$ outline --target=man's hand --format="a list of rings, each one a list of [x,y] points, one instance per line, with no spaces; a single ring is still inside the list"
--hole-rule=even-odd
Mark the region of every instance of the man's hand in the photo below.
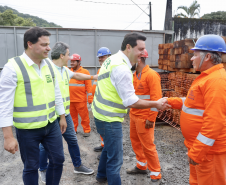
[[[196,165],[200,165],[194,161],[188,156],[188,160],[189,164],[191,164],[195,166]],[[186,154],[188,154],[187,152]]]
[[[63,134],[64,134],[66,130],[67,126],[67,121],[66,123],[65,115],[60,115],[60,119],[59,123],[62,135]]]
[[[155,107],[159,110],[165,110],[171,107],[172,106],[168,104],[168,102],[167,97],[166,97],[159,99],[157,102],[157,107]]]
[[[98,75],[97,74],[93,76],[93,80],[97,80],[98,79]]]
[[[145,128],[147,129],[152,128],[153,128],[154,122],[152,122],[148,120],[146,120]]]
[[[4,137],[4,149],[9,152],[13,154],[17,153],[15,152],[18,151],[18,143],[16,139],[15,139],[13,135],[12,128],[11,126],[7,127],[4,127],[2,128]]]
[[[15,152],[18,151],[18,144],[17,140],[13,137],[8,137],[10,138],[5,138],[4,141],[4,149],[9,152],[13,154],[17,153]]]

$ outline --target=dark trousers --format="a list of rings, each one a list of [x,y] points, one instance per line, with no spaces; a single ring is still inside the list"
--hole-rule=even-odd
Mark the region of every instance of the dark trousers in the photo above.
[[[70,114],[66,116],[67,128],[63,136],[66,141],[68,145],[68,149],[74,166],[77,167],[79,167],[81,164],[80,150],[78,145],[76,133],[74,129],[74,125]],[[40,165],[40,169],[38,170],[42,171],[48,168],[48,161],[47,163],[48,156],[46,151],[42,144],[40,144],[40,159],[39,163]],[[58,120],[59,122],[59,117]]]
[[[99,120],[95,118],[94,119],[97,128],[97,132],[100,134],[104,141],[104,147],[102,151],[98,168],[97,178],[107,178],[108,184],[109,185],[121,185],[121,183],[120,170],[123,163],[123,139],[122,126],[121,122],[107,122]]]
[[[39,157],[39,145],[41,142],[47,152],[49,157],[49,163],[46,175],[46,185],[57,185],[59,184],[62,173],[64,158],[62,136],[59,125],[57,120],[52,123],[49,123],[44,127],[37,129],[16,129],[17,138],[19,145],[22,160],[24,164],[23,176],[23,180],[25,185],[38,185],[38,179]]]

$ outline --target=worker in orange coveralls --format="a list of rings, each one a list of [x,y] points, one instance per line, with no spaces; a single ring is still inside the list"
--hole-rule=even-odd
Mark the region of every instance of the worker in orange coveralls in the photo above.
[[[98,50],[97,55],[100,66],[102,66],[103,62],[109,57],[111,56],[111,54],[110,50],[106,47],[102,47]],[[94,151],[97,152],[101,152],[103,150],[104,144],[103,138],[100,135],[101,141],[101,145],[99,146],[94,148]],[[93,96],[94,96],[97,83],[97,80],[95,80],[92,87],[92,92]],[[100,158],[101,154],[99,155],[98,155],[97,159],[100,160]],[[97,73],[98,75],[100,70],[100,68]]]
[[[89,137],[91,129],[90,126],[89,112],[87,106],[87,94],[88,96],[88,103],[91,104],[93,99],[92,91],[92,87],[91,80],[86,80],[80,81],[75,79],[71,79],[69,82],[70,98],[70,111],[74,124],[75,130],[77,133],[78,121],[78,114],[80,115],[81,119],[81,124],[83,128],[84,133],[83,137]],[[85,74],[90,75],[89,71],[80,66],[81,62],[81,56],[77,54],[73,54],[71,57],[71,71]]]
[[[150,176],[152,183],[156,184],[160,184],[161,175],[160,171],[161,171],[158,155],[154,141],[154,132],[156,117],[158,113],[157,109],[151,108],[153,109],[139,109],[131,108],[130,113],[130,136],[132,147],[136,155],[137,163],[135,167],[127,170],[128,174],[147,174],[147,167],[151,171]],[[145,60],[149,57],[145,48],[144,54],[141,58],[136,67],[136,70],[133,76],[133,83],[136,95],[141,99],[156,101],[162,97],[161,84],[160,76],[156,71],[152,70],[149,66],[145,64]]]
[[[193,82],[189,90],[186,98],[168,98],[168,103],[175,109],[182,109],[181,113],[180,122],[182,133],[185,139],[184,143],[188,150],[188,160],[190,164],[190,177],[189,181],[190,185],[226,185],[226,73],[223,67],[221,56],[222,53],[226,53],[226,46],[224,41],[220,36],[214,35],[206,35],[199,38],[199,39],[192,50],[194,50],[194,55],[191,60],[193,61],[193,67],[196,71],[200,71],[201,73]]]

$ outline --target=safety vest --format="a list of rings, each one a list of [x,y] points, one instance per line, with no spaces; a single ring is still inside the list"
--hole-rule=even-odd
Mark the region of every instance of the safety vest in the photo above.
[[[16,72],[17,76],[17,85],[15,93],[14,102],[13,123],[16,128],[23,129],[30,129],[41,128],[45,126],[50,122],[55,121],[57,117],[55,111],[55,89],[54,84],[55,75],[52,64],[46,59],[45,60],[47,64],[43,68],[42,66],[41,72],[42,78],[39,76],[33,67],[28,65],[24,58],[22,56],[13,58],[9,59],[9,61],[13,66]]]
[[[123,122],[125,116],[127,112],[127,108],[123,105],[122,100],[119,96],[114,86],[113,86],[111,82],[110,75],[113,69],[118,66],[123,65],[127,66],[129,68],[126,62],[118,52],[117,54],[113,55],[105,60],[100,70],[100,72],[98,76],[98,81],[94,98],[92,105],[92,109],[94,117],[100,120],[108,122]],[[133,79],[132,71],[131,75]]]
[[[70,106],[70,100],[69,85],[69,75],[66,67],[64,67],[63,80],[62,77],[59,71],[57,70],[56,69],[57,73],[57,76],[58,82],[60,89],[61,93],[64,106],[65,110],[65,113],[68,114],[69,114],[70,110],[69,112]]]

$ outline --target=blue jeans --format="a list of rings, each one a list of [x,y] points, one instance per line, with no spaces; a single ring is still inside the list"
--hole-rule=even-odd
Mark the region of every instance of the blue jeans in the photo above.
[[[47,170],[46,179],[46,185],[57,185],[59,184],[62,173],[64,159],[63,146],[62,140],[61,133],[58,121],[57,120],[52,123],[49,123],[44,127],[36,129],[16,129],[17,141],[18,139],[21,158],[24,164],[23,177],[24,185],[38,185],[38,179],[39,157],[39,145],[41,142],[44,147],[49,155],[49,165]]]
[[[107,178],[108,184],[109,185],[121,185],[121,183],[120,170],[123,163],[123,139],[122,126],[121,122],[107,122],[99,120],[95,118],[94,118],[98,133],[100,134],[104,141],[104,147],[102,151],[98,168],[97,178]]]
[[[67,117],[66,115],[67,128],[63,136],[66,141],[68,145],[68,149],[74,166],[77,167],[79,167],[81,164],[80,152],[78,144],[77,139],[76,133],[74,129],[74,125],[70,113]],[[46,169],[47,169],[48,165],[47,158],[48,157],[50,156],[47,156],[47,151],[46,153],[45,149],[41,143],[39,147],[40,149],[40,163],[39,161],[40,169],[38,170],[42,171]]]

